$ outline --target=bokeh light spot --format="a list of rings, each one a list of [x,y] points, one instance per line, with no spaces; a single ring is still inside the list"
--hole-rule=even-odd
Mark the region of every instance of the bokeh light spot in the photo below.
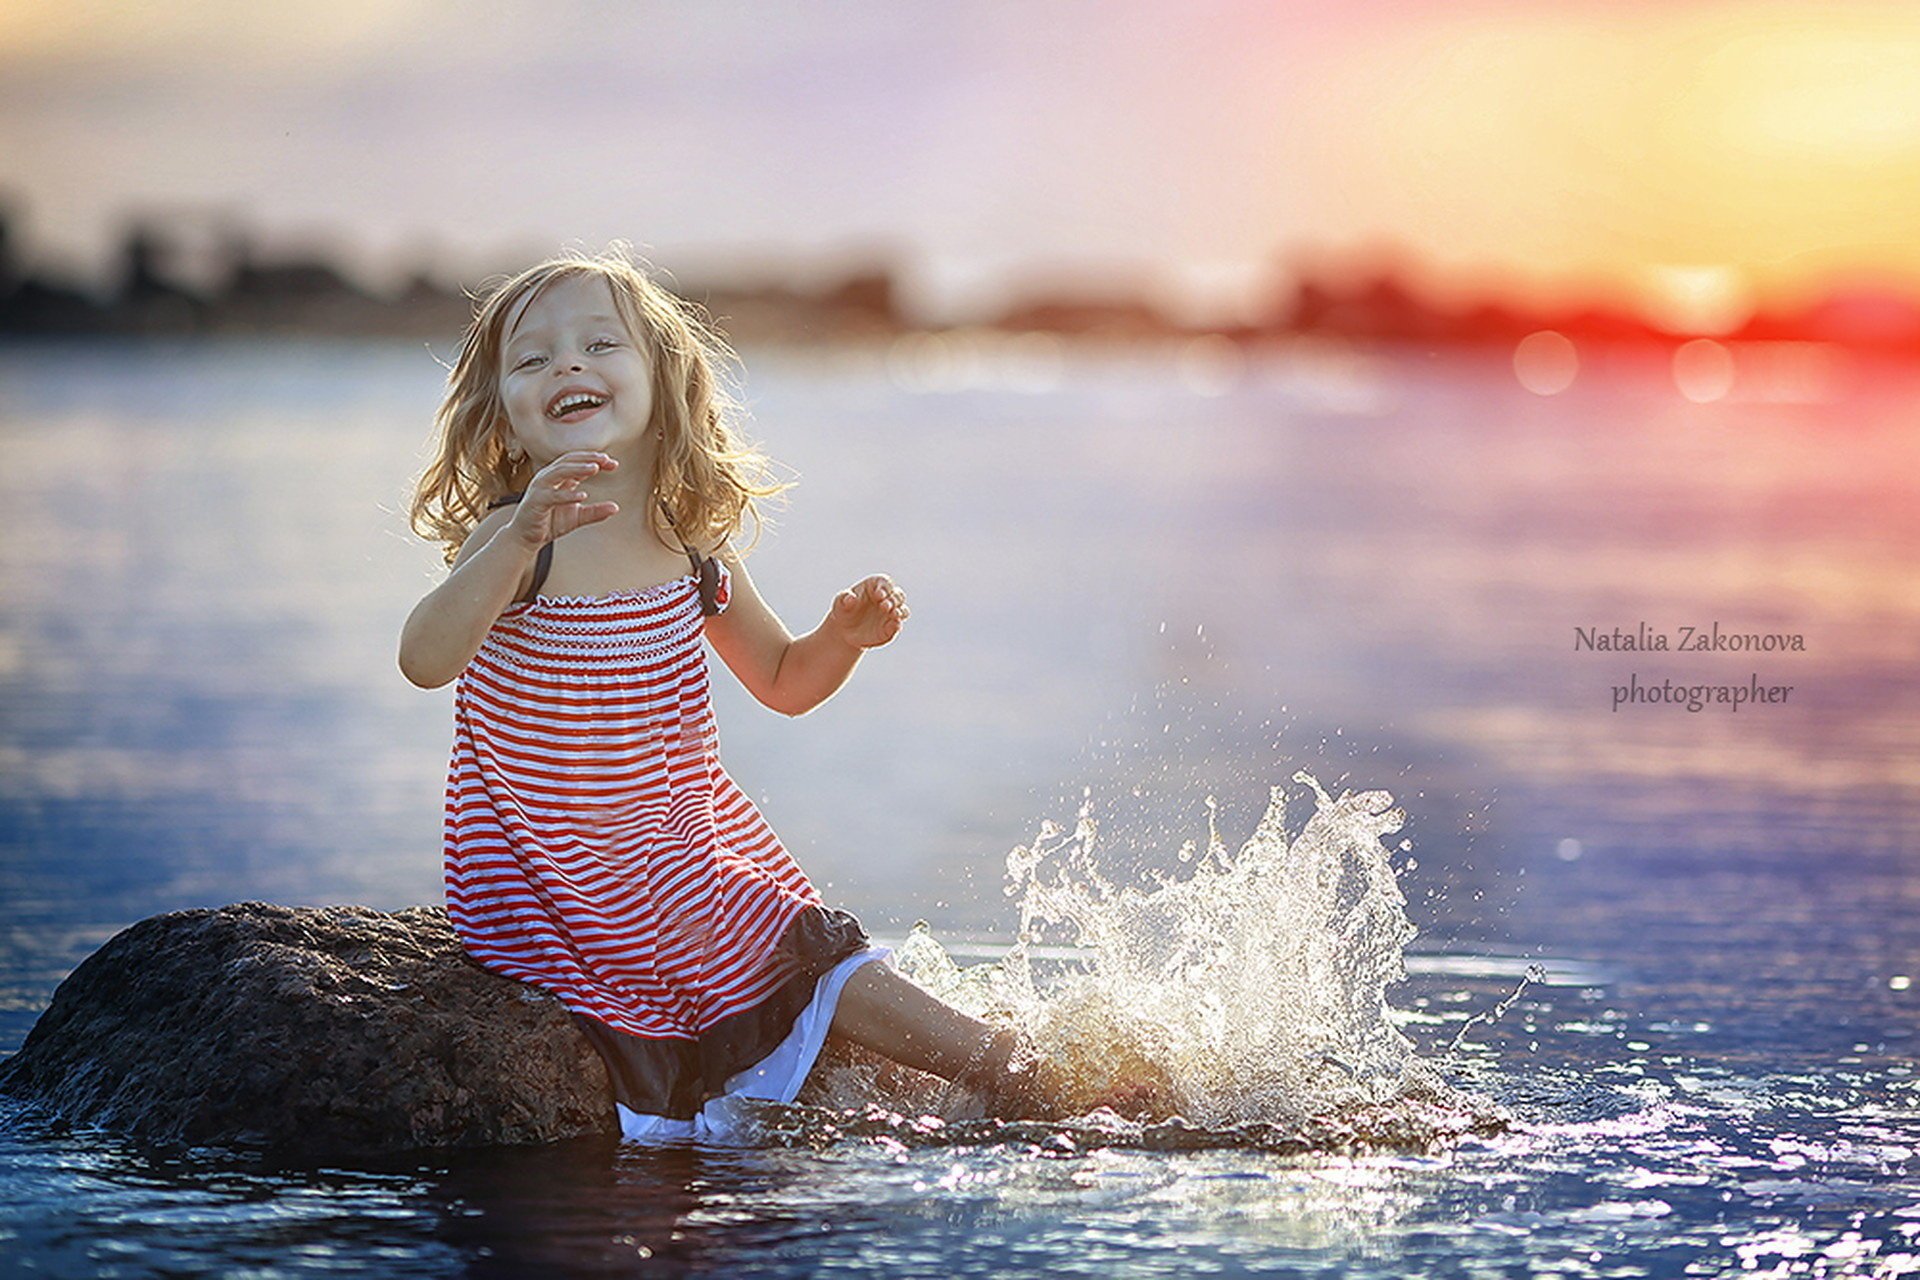
[[[1544,330],[1527,335],[1517,344],[1513,356],[1514,371],[1519,382],[1528,390],[1543,396],[1558,394],[1570,387],[1577,377],[1579,362],[1577,350],[1571,340],[1556,331]]]
[[[1673,359],[1673,378],[1680,393],[1694,403],[1707,403],[1724,399],[1732,388],[1734,381],[1734,361],[1727,347],[1717,341],[1702,338],[1685,343],[1675,351]]]

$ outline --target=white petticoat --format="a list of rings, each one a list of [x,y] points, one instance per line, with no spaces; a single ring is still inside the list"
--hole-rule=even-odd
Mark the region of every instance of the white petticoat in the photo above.
[[[812,1000],[796,1019],[792,1031],[768,1056],[728,1080],[721,1095],[709,1100],[690,1121],[637,1112],[615,1102],[624,1141],[654,1144],[694,1141],[738,1146],[752,1141],[743,1099],[791,1103],[804,1083],[824,1044],[845,982],[861,965],[889,958],[892,949],[874,946],[846,958],[818,980]]]

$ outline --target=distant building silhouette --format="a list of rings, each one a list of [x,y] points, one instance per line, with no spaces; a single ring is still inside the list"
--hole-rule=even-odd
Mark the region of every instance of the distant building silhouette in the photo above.
[[[125,269],[116,307],[113,311],[115,327],[121,331],[140,333],[204,333],[210,328],[212,306],[207,298],[174,282],[163,268],[167,248],[159,228],[141,221],[130,230],[124,246]]]
[[[250,238],[238,232],[229,237],[226,254],[231,270],[218,300],[223,331],[254,332],[283,332],[294,329],[331,333],[377,332],[380,315],[389,305],[355,286],[332,265],[316,258],[290,258],[277,261],[261,261]]]
[[[19,283],[21,273],[15,259],[10,222],[4,209],[0,209],[0,301],[10,296]]]
[[[104,309],[77,289],[67,288],[31,275],[19,261],[11,216],[0,208],[0,335],[65,334],[97,333],[104,330],[107,320]]]
[[[1126,298],[1090,300],[1063,298],[1038,298],[1007,308],[994,323],[994,327],[1011,332],[1044,332],[1067,336],[1133,339],[1164,337],[1179,331],[1157,308],[1144,300]]]

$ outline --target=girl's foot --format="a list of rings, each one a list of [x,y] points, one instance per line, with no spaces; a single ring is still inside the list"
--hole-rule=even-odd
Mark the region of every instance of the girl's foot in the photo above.
[[[988,1114],[1001,1119],[1059,1120],[1104,1108],[1131,1119],[1160,1120],[1177,1112],[1177,1098],[1170,1079],[1162,1068],[1135,1052],[1107,1053],[1096,1060],[1086,1046],[1074,1046],[1064,1057],[1041,1056],[1023,1047],[1012,1032],[1003,1032],[994,1045],[992,1074],[977,1083],[988,1095]]]

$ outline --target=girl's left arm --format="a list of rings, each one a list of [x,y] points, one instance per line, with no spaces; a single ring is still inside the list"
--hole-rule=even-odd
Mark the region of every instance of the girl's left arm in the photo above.
[[[760,596],[741,562],[729,547],[718,553],[728,568],[731,582],[728,604],[722,612],[707,619],[706,636],[716,652],[753,696],[770,708],[792,717],[804,714],[827,700],[847,681],[864,650],[890,642],[910,614],[901,591],[884,575],[871,575],[838,595],[818,628],[796,639]]]

